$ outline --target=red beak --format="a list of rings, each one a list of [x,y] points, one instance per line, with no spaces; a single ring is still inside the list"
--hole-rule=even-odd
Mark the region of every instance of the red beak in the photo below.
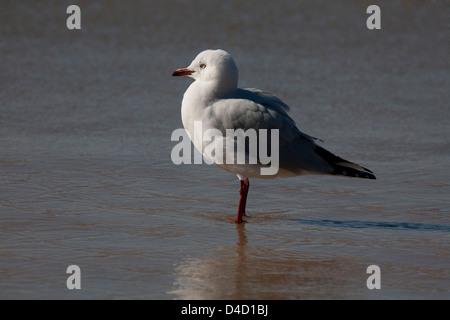
[[[173,72],[172,76],[181,76],[190,75],[195,72],[192,70],[187,69],[189,68],[180,68]]]

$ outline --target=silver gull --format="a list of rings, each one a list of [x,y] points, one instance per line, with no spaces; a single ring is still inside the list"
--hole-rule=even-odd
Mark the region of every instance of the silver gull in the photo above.
[[[197,149],[217,166],[236,175],[240,181],[240,197],[237,216],[235,222],[240,223],[244,222],[246,202],[249,188],[249,178],[260,178],[271,179],[279,177],[290,177],[308,174],[324,174],[371,179],[375,179],[373,172],[366,168],[338,157],[317,144],[318,139],[312,137],[300,131],[293,120],[289,115],[289,107],[281,100],[271,93],[251,88],[244,89],[238,88],[238,68],[231,55],[225,51],[220,50],[205,50],[198,55],[188,67],[177,69],[171,76],[188,76],[195,80],[189,87],[183,97],[181,110],[183,126]],[[261,169],[268,167],[268,163],[263,161],[259,158],[251,163],[250,145],[250,139],[244,140],[246,163],[236,161],[239,151],[234,156],[234,161],[218,161],[211,152],[205,153],[206,149],[214,149],[216,153],[218,149],[210,148],[215,144],[224,150],[222,156],[225,158],[231,149],[226,149],[223,142],[237,145],[237,137],[228,138],[227,134],[230,129],[236,131],[240,129],[245,132],[252,130],[259,132],[269,133],[266,140],[261,140],[260,133],[257,141],[265,141],[266,145],[256,144],[255,150],[260,151],[263,147],[273,155],[277,154],[276,172],[263,174]],[[218,139],[198,139],[194,137],[199,123],[203,134],[208,130],[222,133],[223,141],[217,145]],[[277,150],[273,150],[275,137]]]

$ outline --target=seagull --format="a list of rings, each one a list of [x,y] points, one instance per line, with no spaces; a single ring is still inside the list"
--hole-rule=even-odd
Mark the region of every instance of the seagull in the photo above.
[[[214,144],[215,139],[195,139],[196,125],[200,122],[202,133],[212,128],[226,136],[227,131],[242,129],[245,133],[249,130],[270,131],[267,140],[261,140],[261,132],[258,138],[259,144],[255,149],[270,149],[274,139],[278,138],[276,146],[278,150],[270,150],[271,154],[278,152],[278,170],[271,174],[262,174],[262,168],[267,168],[268,164],[258,158],[257,161],[241,163],[233,161],[215,161],[215,165],[237,176],[240,182],[238,211],[235,223],[239,224],[244,222],[245,210],[250,183],[249,178],[271,179],[280,177],[284,178],[312,174],[321,174],[363,178],[368,179],[377,179],[372,171],[335,155],[318,144],[321,140],[308,135],[300,131],[293,119],[288,114],[290,110],[289,106],[272,93],[252,88],[238,88],[238,68],[232,56],[227,52],[221,49],[215,50],[208,49],[198,54],[188,67],[178,69],[173,72],[172,76],[187,76],[195,80],[185,92],[182,100],[181,113],[183,126],[196,148],[205,156],[209,144]],[[245,148],[246,160],[250,159],[249,138]],[[231,141],[237,146],[236,138]],[[223,138],[226,142],[230,142],[229,138]],[[267,145],[263,145],[260,141],[266,141]],[[212,153],[208,153],[210,159]]]

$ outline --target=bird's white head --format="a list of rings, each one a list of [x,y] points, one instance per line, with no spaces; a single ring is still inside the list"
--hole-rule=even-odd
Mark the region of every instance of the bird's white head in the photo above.
[[[220,49],[216,50],[209,50],[204,51],[197,55],[197,56],[188,67],[177,69],[171,76],[187,76],[191,77],[197,81],[204,82],[211,82],[213,87],[220,90],[222,95],[233,91],[237,89],[238,79],[238,69],[231,55],[225,51]]]

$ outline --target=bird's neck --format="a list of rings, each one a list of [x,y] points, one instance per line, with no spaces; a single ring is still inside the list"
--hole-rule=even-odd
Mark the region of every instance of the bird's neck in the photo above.
[[[202,121],[208,108],[211,108],[217,100],[233,96],[237,89],[235,84],[231,84],[227,81],[228,85],[224,85],[217,81],[194,81],[184,94],[182,105],[182,119],[184,127],[191,133],[192,132],[195,121]]]
[[[194,102],[200,107],[204,107],[208,106],[212,104],[218,100],[233,96],[237,89],[237,82],[223,81],[219,81],[216,80],[212,81],[197,81],[193,82],[185,93],[184,99]]]
[[[202,93],[205,98],[211,101],[214,100],[226,98],[233,94],[237,89],[237,81],[231,81],[227,79],[224,81],[216,80],[201,82],[198,84],[201,89]]]

